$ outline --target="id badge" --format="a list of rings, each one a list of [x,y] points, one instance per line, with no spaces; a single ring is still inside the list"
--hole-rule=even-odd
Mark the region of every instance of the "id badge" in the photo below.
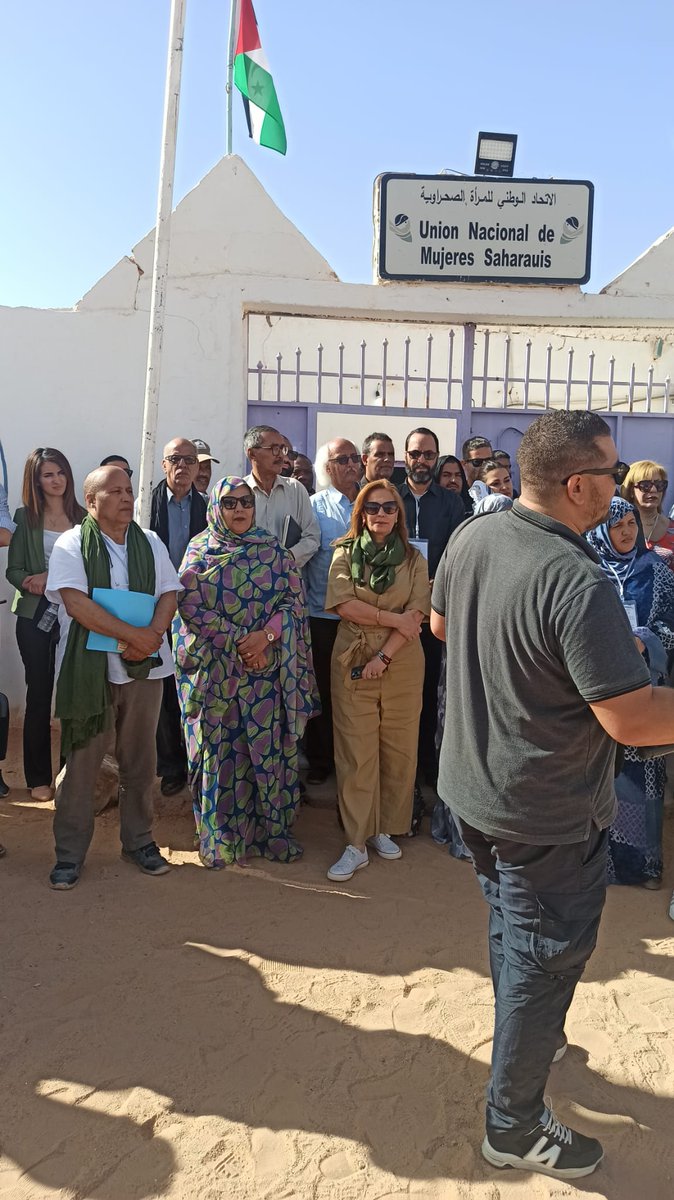
[[[428,561],[428,539],[419,539],[409,538],[409,544],[420,552],[426,561]]]
[[[629,621],[631,629],[635,630],[639,625],[637,614],[636,605],[632,602],[623,601],[623,606]]]

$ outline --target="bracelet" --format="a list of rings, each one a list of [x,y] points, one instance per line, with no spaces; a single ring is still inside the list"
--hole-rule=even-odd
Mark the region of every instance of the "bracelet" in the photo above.
[[[392,659],[385,654],[383,650],[379,650],[377,654],[381,661],[383,661],[386,667],[390,666]]]

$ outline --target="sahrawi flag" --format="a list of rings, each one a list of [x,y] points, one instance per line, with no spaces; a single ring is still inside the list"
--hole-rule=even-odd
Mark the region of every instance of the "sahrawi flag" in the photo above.
[[[238,35],[234,65],[234,83],[242,94],[250,136],[259,144],[285,154],[287,146],[285,130],[273,80],[260,41],[256,18],[251,0],[239,0],[239,14]]]

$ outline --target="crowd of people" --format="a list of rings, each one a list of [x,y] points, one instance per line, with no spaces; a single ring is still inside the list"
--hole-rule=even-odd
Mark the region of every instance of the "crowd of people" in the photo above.
[[[658,462],[619,463],[608,427],[595,414],[550,413],[531,424],[518,453],[523,497],[514,490],[510,456],[483,437],[469,437],[458,456],[440,454],[437,433],[423,426],[408,433],[401,454],[385,431],[370,433],[360,448],[342,436],[318,448],[314,464],[271,425],[254,425],[243,437],[250,473],[211,480],[215,458],[204,440],[175,437],[163,449],[163,478],[152,493],[149,530],[134,520],[133,472],[126,457],[110,453],[84,479],[81,506],[68,459],[57,448],[37,448],[25,461],[21,505],[12,517],[0,491],[0,544],[8,546],[6,576],[15,589],[16,638],[27,680],[22,755],[26,786],[37,801],[55,800],[53,888],[64,892],[77,885],[95,826],[95,781],[106,753],[118,760],[121,856],[150,876],[171,870],[152,835],[154,779],[166,797],[190,789],[199,857],[210,870],[245,863],[255,855],[289,864],[303,853],[293,827],[303,796],[334,774],[345,849],[326,874],[342,883],[369,865],[371,851],[384,861],[402,857],[401,839],[420,832],[426,811],[423,785],[437,795],[430,829],[455,857],[471,857],[490,910],[490,949],[496,1008],[496,1031],[483,1154],[494,1164],[544,1169],[567,1179],[589,1173],[602,1157],[597,1143],[561,1125],[542,1101],[550,1062],[564,1052],[565,1013],[596,937],[606,881],[659,889],[663,872],[662,832],[668,743],[674,743],[674,524],[662,511],[668,475]],[[51,743],[52,707],[61,724],[60,781],[55,795]],[[545,892],[558,914],[542,931],[540,899]],[[566,926],[576,923],[573,951]]]

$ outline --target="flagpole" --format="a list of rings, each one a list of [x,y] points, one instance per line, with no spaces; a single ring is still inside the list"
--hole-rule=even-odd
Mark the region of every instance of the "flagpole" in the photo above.
[[[231,0],[229,29],[228,48],[226,94],[226,155],[232,155],[232,119],[233,97],[233,80],[235,45],[237,30],[237,18],[238,0]]]
[[[140,524],[145,527],[149,526],[157,424],[165,307],[169,263],[171,219],[174,181],[186,0],[172,0],[171,7],[163,122],[161,162],[159,179],[147,358],[139,484],[139,510]]]

